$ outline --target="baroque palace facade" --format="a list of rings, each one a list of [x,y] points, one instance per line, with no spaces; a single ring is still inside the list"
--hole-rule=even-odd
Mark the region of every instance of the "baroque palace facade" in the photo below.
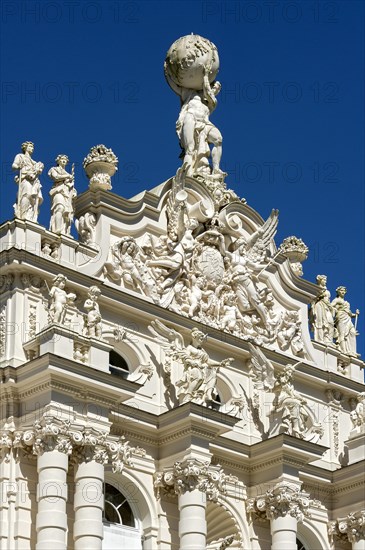
[[[105,145],[94,146],[83,162],[90,189],[76,197],[73,169],[67,172],[68,156],[60,154],[50,170],[52,207],[49,231],[37,222],[42,199],[41,182],[44,165],[32,159],[34,144],[26,141],[13,163],[18,191],[14,219],[1,225],[1,256],[0,359],[1,372],[0,479],[0,550],[109,550],[126,549],[221,550],[228,547],[249,550],[365,550],[364,453],[365,431],[365,392],[362,362],[356,352],[356,312],[352,313],[342,286],[332,301],[324,274],[314,284],[302,278],[302,264],[309,250],[300,238],[289,237],[277,248],[274,241],[279,215],[274,209],[266,221],[226,186],[220,164],[223,137],[208,117],[216,106],[220,85],[215,79],[220,63],[215,45],[203,38],[193,34],[175,41],[165,60],[165,77],[182,104],[176,127],[184,159],[176,175],[153,189],[127,200],[111,192],[111,182],[119,160]],[[70,236],[74,217],[79,239]]]

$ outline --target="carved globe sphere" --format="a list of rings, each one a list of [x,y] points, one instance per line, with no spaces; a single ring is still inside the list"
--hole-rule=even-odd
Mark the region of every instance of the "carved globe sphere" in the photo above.
[[[180,38],[173,43],[167,53],[164,65],[165,75],[169,83],[169,78],[178,86],[190,89],[198,90],[202,90],[203,86],[204,68],[209,66],[210,70],[208,77],[211,84],[214,80],[219,70],[219,61],[218,52],[216,46],[207,39],[198,35],[191,34]]]

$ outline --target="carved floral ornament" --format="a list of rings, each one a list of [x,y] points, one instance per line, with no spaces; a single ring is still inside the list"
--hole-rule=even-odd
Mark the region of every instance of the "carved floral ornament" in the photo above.
[[[336,538],[351,542],[357,542],[360,540],[365,540],[365,510],[362,510],[348,514],[346,517],[329,522],[328,527],[328,532],[330,539]]]
[[[187,459],[182,462],[175,462],[171,468],[167,468],[161,472],[156,472],[154,476],[154,486],[158,499],[162,496],[173,496],[182,494],[188,491],[198,490],[206,494],[207,499],[216,502],[220,494],[224,494],[226,491],[225,484],[228,480],[232,481],[232,476],[227,476],[219,465],[211,465],[210,462],[203,462],[196,459]]]
[[[145,456],[145,450],[139,447],[131,447],[124,437],[117,438],[89,427],[74,426],[68,421],[62,421],[51,416],[44,415],[40,421],[35,421],[31,429],[17,430],[11,418],[0,432],[0,449],[8,461],[11,449],[21,450],[34,455],[40,455],[46,452],[57,451],[69,455],[76,461],[89,461],[93,460],[102,464],[111,463],[113,473],[120,473],[125,466],[133,467],[133,456]]]
[[[274,489],[267,491],[264,495],[247,500],[247,514],[254,515],[261,519],[268,519],[270,520],[289,515],[295,518],[298,522],[302,522],[305,517],[310,517],[309,508],[311,504],[310,495],[296,487],[292,487],[286,483],[282,483],[277,485]]]

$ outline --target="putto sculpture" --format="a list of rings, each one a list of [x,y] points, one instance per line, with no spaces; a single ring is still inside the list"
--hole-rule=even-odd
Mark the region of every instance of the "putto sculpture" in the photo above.
[[[102,320],[99,307],[98,302],[101,292],[100,288],[95,285],[90,287],[88,293],[88,297],[84,304],[84,308],[88,311],[84,319],[84,333],[86,336],[93,337],[100,339],[102,335]]]
[[[40,205],[42,204],[43,199],[39,177],[44,168],[43,162],[37,162],[31,158],[34,150],[34,144],[28,140],[22,144],[22,153],[17,154],[12,165],[13,170],[19,171],[19,175],[15,176],[15,181],[18,185],[17,201],[14,205],[15,217],[25,220],[36,222],[38,218]]]
[[[219,60],[216,46],[208,40],[198,35],[191,34],[180,38],[174,42],[167,53],[164,66],[165,76],[169,85],[180,98],[181,102],[181,109],[176,125],[176,129],[182,151],[183,165],[188,176],[212,174],[218,179],[224,180],[224,174],[220,168],[220,162],[222,154],[222,137],[220,132],[208,119],[217,106],[217,96],[221,88],[220,83],[215,80],[219,67]],[[211,156],[211,167],[208,161]]]
[[[58,274],[53,280],[51,289],[49,290],[49,294],[51,301],[49,309],[49,316],[51,323],[64,324],[66,314],[67,306],[72,304],[76,299],[76,294],[72,293],[68,293],[64,290],[67,282],[67,278],[62,274]]]
[[[50,196],[52,201],[50,226],[50,230],[58,234],[70,235],[71,231],[71,226],[74,215],[74,200],[77,194],[74,185],[74,163],[70,174],[64,169],[69,162],[68,155],[60,154],[55,160],[57,166],[51,168],[48,173],[49,177],[54,181],[53,186],[50,192]]]

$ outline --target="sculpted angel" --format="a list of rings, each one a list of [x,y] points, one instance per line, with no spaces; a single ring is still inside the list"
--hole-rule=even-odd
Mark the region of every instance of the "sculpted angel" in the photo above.
[[[265,356],[259,347],[249,344],[249,348],[251,356],[251,376],[253,381],[254,391],[254,395],[253,400],[256,408],[259,408],[259,391],[272,392],[275,394],[273,404],[272,413],[279,413],[281,417],[280,431],[301,439],[309,440],[316,442],[323,433],[322,427],[318,423],[314,422],[309,410],[307,403],[303,396],[295,390],[293,383],[293,378],[295,370],[295,365],[286,365],[283,372],[275,376],[274,368],[271,362]]]
[[[191,334],[191,343],[186,347],[182,336],[174,330],[167,327],[157,320],[150,324],[149,329],[152,333],[162,344],[166,351],[168,362],[168,368],[171,372],[172,361],[177,361],[181,363],[183,367],[183,374],[175,383],[176,391],[180,404],[183,404],[191,401],[203,405],[208,405],[217,395],[216,384],[218,371],[223,366],[228,366],[234,359],[227,359],[220,362],[212,359],[202,346],[208,336],[196,328],[192,329]]]
[[[227,255],[230,260],[230,278],[237,297],[237,305],[240,312],[243,315],[249,311],[255,310],[266,327],[267,322],[267,310],[262,301],[257,285],[257,277],[253,270],[258,269],[257,260],[263,261],[266,257],[268,247],[276,231],[278,220],[278,211],[273,210],[270,216],[263,225],[248,238],[240,237],[231,245],[232,252],[227,252]]]

